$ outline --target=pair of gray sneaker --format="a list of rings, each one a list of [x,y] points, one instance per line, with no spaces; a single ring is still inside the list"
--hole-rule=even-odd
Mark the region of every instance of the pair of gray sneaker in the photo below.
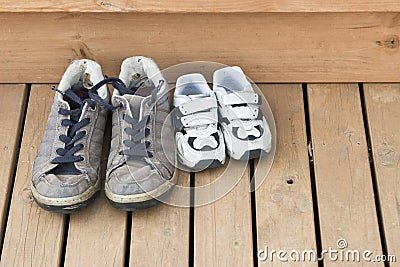
[[[57,88],[53,87],[56,92],[44,135],[32,171],[32,195],[39,206],[49,211],[67,213],[80,209],[90,204],[98,194],[103,184],[101,177],[101,163],[104,133],[106,127],[107,115],[112,109],[112,136],[104,187],[106,197],[114,207],[124,210],[130,210],[152,206],[164,198],[173,186],[176,178],[172,120],[168,115],[170,111],[168,85],[154,61],[144,57],[134,57],[123,60],[119,78],[104,78],[100,65],[93,61],[85,59],[73,61],[64,74]],[[110,95],[107,84],[111,84],[114,88],[110,103]]]

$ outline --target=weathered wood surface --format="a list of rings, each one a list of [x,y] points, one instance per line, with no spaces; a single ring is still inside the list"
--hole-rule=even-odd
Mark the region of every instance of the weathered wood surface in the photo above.
[[[46,124],[48,115],[53,102],[54,92],[50,90],[50,85],[32,85],[30,94],[23,135],[14,187],[12,192],[12,196],[3,249],[0,262],[6,266],[59,266],[61,258],[64,229],[65,215],[52,213],[42,210],[33,200],[30,189],[31,183],[31,172],[33,164]]]
[[[17,156],[19,148],[19,139],[22,134],[21,131],[22,121],[25,115],[24,113],[27,90],[26,86],[23,84],[0,84],[0,90],[1,94],[0,101],[0,120],[1,124],[0,131],[0,198],[0,244],[2,241],[6,216],[10,194],[12,190],[12,183],[17,160]]]
[[[273,165],[268,176],[255,193],[257,224],[258,251],[263,249],[264,253],[260,253],[260,259],[259,266],[318,266],[317,262],[283,262],[276,259],[266,258],[267,251],[283,249],[293,250],[316,249],[316,241],[314,223],[314,213],[313,209],[307,146],[306,129],[302,88],[300,84],[264,84],[258,86],[270,104],[275,119],[277,135],[277,148]],[[265,173],[266,160],[261,159],[256,166],[255,171],[256,179],[262,180]]]
[[[375,255],[382,253],[380,235],[374,198],[373,185],[369,161],[359,90],[357,84],[310,84],[308,90],[311,136],[312,134],[313,156],[315,169],[316,189],[318,202],[321,239],[323,249],[339,249],[338,240],[344,239],[348,245],[345,249],[356,249],[360,251],[369,250],[374,251]],[[353,265],[383,266],[383,263],[361,261],[363,262],[346,262],[346,266]],[[333,261],[325,258],[323,266],[343,266],[343,261]]]
[[[399,184],[400,173],[400,84],[364,84],[365,105],[367,113],[370,136],[379,195],[379,197],[388,252],[389,255],[397,255],[397,261],[399,261],[400,249],[400,182]]]
[[[253,12],[361,12],[369,12],[400,11],[400,5],[398,1],[394,0],[337,0],[333,1],[329,0],[316,1],[310,0],[294,0],[290,1],[270,0],[259,0],[255,1],[247,0],[242,1],[238,0],[196,0],[182,1],[176,0],[160,1],[152,0],[148,1],[144,0],[131,1],[125,0],[82,0],[78,1],[56,0],[37,0],[33,1],[15,0],[2,0],[0,3],[0,11],[5,12],[106,12],[146,12],[169,13],[184,13],[189,12],[202,13],[206,13]]]
[[[0,13],[0,41],[0,83],[43,83],[58,82],[71,60],[79,58],[88,58],[96,60],[103,66],[103,72],[109,76],[118,75],[121,63],[124,58],[136,55],[144,55],[154,58],[162,69],[178,63],[203,60],[241,66],[249,77],[257,82],[400,82],[400,62],[399,43],[400,21],[399,13],[302,13],[206,14],[174,14],[56,13]]]

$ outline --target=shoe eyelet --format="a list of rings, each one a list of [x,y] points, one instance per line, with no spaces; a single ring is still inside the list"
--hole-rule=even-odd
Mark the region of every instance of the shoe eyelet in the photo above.
[[[146,140],[145,143],[145,147],[148,148],[151,146],[151,142],[148,140]]]

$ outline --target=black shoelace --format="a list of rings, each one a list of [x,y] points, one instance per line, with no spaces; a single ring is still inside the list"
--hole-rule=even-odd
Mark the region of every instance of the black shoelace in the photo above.
[[[147,126],[151,119],[149,114],[143,116],[140,120],[136,122],[134,118],[126,114],[125,114],[123,118],[126,122],[130,124],[130,127],[127,127],[123,130],[131,137],[128,139],[123,141],[124,145],[129,148],[119,152],[121,155],[125,155],[135,157],[153,157],[153,153],[148,150],[151,145],[151,141],[144,141],[145,138],[150,134],[150,130]],[[158,86],[152,90],[150,101],[146,104],[151,107],[156,102],[157,98],[157,94],[164,82],[164,80],[160,80]],[[120,93],[126,90],[131,94],[132,94],[130,90],[123,88],[120,92],[119,88],[116,88]]]
[[[78,106],[76,109],[66,109],[60,108],[58,112],[62,115],[70,116],[70,119],[63,119],[61,124],[68,127],[67,135],[63,134],[58,137],[65,144],[64,148],[59,148],[55,151],[59,156],[52,160],[52,164],[65,164],[83,161],[84,157],[73,155],[77,152],[82,149],[84,144],[74,144],[85,136],[88,132],[79,130],[90,123],[90,118],[84,118],[79,121],[85,102],[93,109],[97,101],[102,106],[109,110],[113,110],[122,106],[114,107],[102,99],[97,93],[98,89],[105,84],[111,83],[114,88],[122,95],[127,94],[133,95],[136,91],[127,89],[123,81],[117,78],[107,78],[94,85],[88,92],[88,98],[83,100],[79,97],[71,90],[61,91],[54,87],[51,89],[60,93]],[[131,126],[124,129],[126,133],[130,136],[130,139],[124,140],[124,144],[128,149],[121,151],[119,154],[136,157],[153,157],[153,154],[147,150],[151,145],[150,141],[142,141],[149,135],[150,130],[147,126],[150,120],[150,115],[145,115],[141,120],[137,122],[131,117],[125,114],[124,118]],[[157,93],[163,84],[165,80],[160,80],[159,84],[152,92],[148,106],[153,105],[157,99]]]
[[[92,87],[88,92],[88,98],[83,100],[70,89],[62,92],[53,86],[52,90],[56,91],[72,102],[69,109],[60,108],[58,111],[60,115],[70,116],[70,119],[63,119],[60,125],[68,127],[67,135],[63,134],[59,136],[59,140],[65,144],[63,148],[59,148],[55,151],[59,156],[53,159],[51,163],[56,164],[65,164],[83,161],[84,157],[73,155],[83,148],[84,144],[74,144],[87,134],[86,130],[81,131],[79,130],[90,123],[90,118],[84,118],[80,120],[81,113],[85,103],[87,103],[94,110],[96,102],[108,109],[114,108],[97,94],[98,89],[105,84],[113,81],[113,78],[107,78]],[[71,109],[72,104],[78,108]]]

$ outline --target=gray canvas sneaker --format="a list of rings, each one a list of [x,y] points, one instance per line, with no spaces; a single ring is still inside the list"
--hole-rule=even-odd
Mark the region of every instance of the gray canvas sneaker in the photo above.
[[[168,115],[170,111],[168,85],[154,61],[144,57],[133,57],[125,60],[122,64],[119,82],[112,83],[115,88],[111,101],[115,109],[112,116],[112,137],[105,186],[105,194],[109,201],[114,207],[124,210],[130,210],[149,207],[155,204],[165,197],[173,186],[176,178],[175,171],[175,158],[172,122]]]
[[[52,87],[56,92],[44,135],[35,160],[32,172],[32,183],[31,190],[34,198],[38,205],[46,210],[55,212],[68,213],[87,206],[95,197],[100,188],[99,171],[102,151],[103,137],[107,113],[107,107],[109,100],[109,92],[99,64],[90,60],[84,59],[73,61],[64,74],[58,88]]]

